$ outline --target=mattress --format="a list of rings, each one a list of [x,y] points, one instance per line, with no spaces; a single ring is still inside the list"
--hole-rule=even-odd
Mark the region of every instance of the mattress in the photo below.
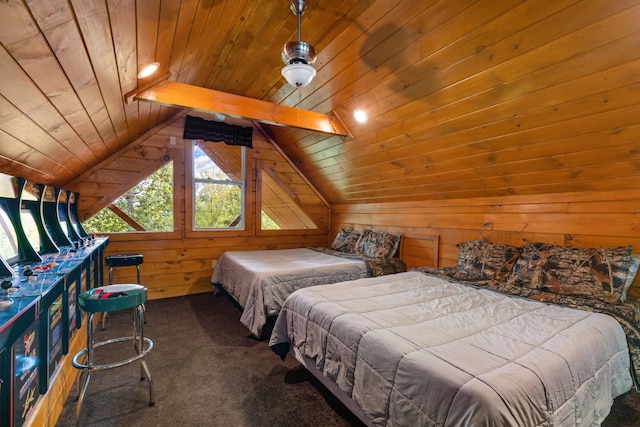
[[[228,251],[221,256],[211,278],[212,284],[220,284],[244,309],[240,320],[254,336],[260,337],[268,316],[277,315],[286,298],[295,290],[310,286],[340,282],[369,276],[367,265],[363,260],[337,256],[307,248],[298,248],[294,249],[243,251]]]
[[[371,425],[395,425],[494,426],[498,425],[559,426],[598,425],[608,414],[614,398],[632,388],[629,351],[624,331],[618,321],[609,315],[549,304],[456,282],[415,271],[297,290],[287,299],[276,322],[268,345],[283,358],[289,352],[308,362],[356,406],[364,421]]]

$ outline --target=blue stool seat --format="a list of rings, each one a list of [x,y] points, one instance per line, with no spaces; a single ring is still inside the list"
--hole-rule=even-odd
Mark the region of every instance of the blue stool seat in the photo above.
[[[87,346],[77,353],[72,360],[72,365],[81,371],[77,384],[78,400],[76,411],[76,419],[80,418],[82,405],[92,372],[120,367],[138,360],[141,366],[141,380],[147,379],[149,386],[150,405],[154,405],[153,385],[150,372],[145,357],[153,347],[153,342],[148,338],[144,336],[143,325],[143,310],[147,297],[147,288],[138,284],[118,284],[104,286],[88,290],[79,295],[78,304],[87,314]],[[125,309],[133,309],[133,336],[115,338],[100,342],[93,342],[93,314],[98,313],[104,314]],[[102,346],[131,340],[134,344],[135,355],[124,359],[104,364],[94,364],[94,350]]]
[[[85,312],[100,313],[129,309],[144,304],[147,298],[147,290],[144,286],[136,284],[115,284],[106,286],[94,288],[83,293],[79,297],[78,304]]]

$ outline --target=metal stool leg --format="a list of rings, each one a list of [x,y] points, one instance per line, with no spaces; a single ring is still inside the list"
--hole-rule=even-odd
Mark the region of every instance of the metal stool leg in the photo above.
[[[78,400],[76,408],[76,421],[80,423],[82,416],[82,408],[91,375],[94,371],[108,370],[120,367],[136,361],[140,362],[140,376],[141,380],[147,379],[149,383],[149,406],[153,406],[155,402],[152,377],[145,357],[153,349],[153,341],[144,336],[143,307],[147,297],[147,289],[141,285],[133,284],[119,284],[91,289],[81,294],[78,299],[80,307],[87,312],[87,347],[76,353],[71,362],[73,366],[81,371],[77,380]],[[133,336],[118,337],[94,343],[93,324],[93,315],[113,311],[123,310],[125,309],[133,309]],[[94,364],[94,351],[100,347],[126,341],[133,341],[135,355],[127,358],[100,364]]]
[[[140,354],[143,348],[144,343],[142,337],[143,333],[142,330],[142,326],[140,320],[140,311],[139,306],[134,309],[133,314],[133,344],[136,354]],[[143,367],[141,365],[140,381],[145,379]]]
[[[138,265],[136,265],[137,275],[137,283],[141,285],[141,279],[140,270],[140,266]],[[144,304],[142,304],[143,315],[142,319],[143,318],[144,323],[147,323],[146,316],[146,308]]]
[[[89,371],[82,370],[78,379],[78,399],[76,409],[76,421],[79,422],[81,414],[82,405],[87,390],[91,375]],[[86,366],[93,366],[93,340],[92,325],[93,313],[88,313],[87,318],[87,339]],[[84,382],[81,380],[84,374]]]
[[[145,339],[144,336],[144,304],[136,307],[134,314],[135,318],[134,320],[135,338],[134,340],[137,354],[141,354],[144,348]],[[144,356],[139,360],[141,367],[141,382],[146,378],[149,385],[149,394],[150,406],[155,405],[155,400],[153,388],[153,383],[150,371]]]
[[[103,331],[106,329],[106,322],[107,314],[109,313],[103,312],[105,313],[100,313],[101,321],[101,327]],[[108,278],[108,284],[111,285],[113,284],[113,267],[109,267]],[[140,284],[139,275],[138,277],[138,284]]]
[[[101,327],[103,331],[106,329],[106,323],[107,313],[105,312],[100,314],[101,318]]]

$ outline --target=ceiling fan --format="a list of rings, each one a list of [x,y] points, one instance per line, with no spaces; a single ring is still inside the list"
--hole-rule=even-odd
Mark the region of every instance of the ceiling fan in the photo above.
[[[297,41],[292,41],[285,43],[281,52],[281,57],[286,66],[282,69],[281,73],[290,85],[299,87],[308,85],[316,75],[316,71],[310,64],[314,63],[317,56],[315,50],[312,45],[301,40],[300,24],[302,15],[306,7],[306,2],[303,0],[292,0],[290,7],[291,11],[297,16]]]

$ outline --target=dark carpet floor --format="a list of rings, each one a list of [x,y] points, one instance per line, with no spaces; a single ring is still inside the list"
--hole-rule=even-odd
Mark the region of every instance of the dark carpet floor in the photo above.
[[[267,342],[251,338],[246,328],[239,322],[240,312],[226,297],[215,297],[212,293],[146,302],[147,320],[144,333],[154,341],[154,348],[147,358],[154,383],[155,405],[150,407],[148,383],[140,380],[140,369],[137,363],[92,375],[82,411],[81,424],[87,426],[236,426],[362,426],[360,422],[316,380],[290,356],[283,362],[268,349]],[[602,426],[609,427],[640,426],[640,393],[631,392],[616,399],[610,415]],[[109,317],[106,331],[97,331],[97,340],[130,335],[131,313],[120,312]],[[112,361],[132,352],[131,343],[109,345],[97,350],[97,361]],[[75,390],[73,390],[57,423],[58,427],[75,426]]]

